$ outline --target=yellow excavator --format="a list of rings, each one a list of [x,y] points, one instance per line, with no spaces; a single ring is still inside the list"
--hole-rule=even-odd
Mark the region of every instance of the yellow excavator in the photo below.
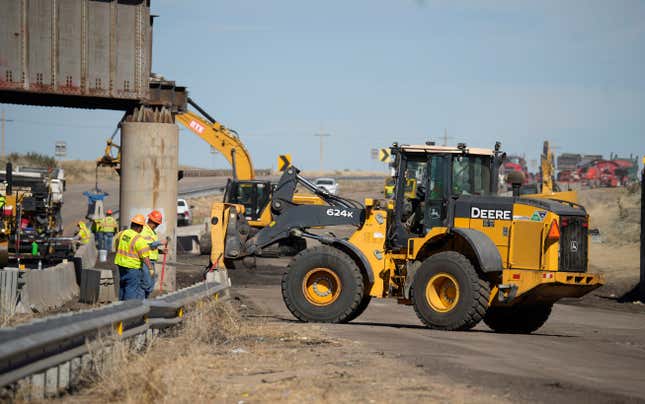
[[[578,199],[577,192],[572,190],[562,191],[555,180],[555,173],[554,156],[551,150],[549,140],[543,142],[543,149],[540,161],[540,175],[541,179],[540,183],[534,184],[533,190],[526,192],[521,192],[522,196],[530,198],[545,198],[570,202],[577,203]]]
[[[237,133],[233,130],[224,126],[210,115],[199,105],[188,96],[187,103],[195,109],[198,113],[187,110],[176,114],[175,121],[181,124],[198,136],[225,157],[232,169],[232,177],[227,183],[223,200],[226,203],[238,204],[244,207],[244,214],[248,227],[247,231],[252,234],[272,223],[272,216],[270,207],[274,186],[271,181],[256,179],[252,161],[250,154]],[[114,168],[118,170],[120,166],[120,146],[115,143],[114,138],[117,132],[116,130],[107,142],[104,154],[97,161],[97,167],[102,166]],[[300,239],[293,238],[280,242],[279,251],[274,251],[274,256],[294,255],[306,247]],[[312,194],[297,194],[292,197],[294,203],[311,205],[315,204],[320,205],[324,203],[320,198]]]
[[[247,233],[243,206],[227,203],[213,203],[211,215],[212,263],[218,262],[222,256],[227,269],[230,262],[265,256],[265,252],[285,238],[309,239],[317,244],[297,254],[285,272],[281,283],[283,300],[291,313],[301,321],[342,323],[355,319],[365,310],[372,298],[394,297],[400,304],[411,305],[423,323],[431,328],[443,330],[468,330],[483,321],[496,332],[527,333],[535,331],[547,321],[554,303],[563,297],[579,297],[601,286],[604,282],[600,275],[588,272],[588,236],[589,216],[583,207],[573,202],[515,195],[507,197],[497,196],[498,170],[505,156],[498,142],[493,149],[472,148],[463,143],[453,147],[436,146],[429,141],[426,145],[392,145],[395,173],[393,198],[380,201],[368,198],[361,204],[349,199],[322,193],[292,165],[283,175],[271,200],[273,222],[252,236]],[[291,202],[298,183],[325,200],[326,206],[302,205]],[[311,229],[353,225],[357,229],[345,238]],[[417,183],[414,197],[405,191],[410,178]]]

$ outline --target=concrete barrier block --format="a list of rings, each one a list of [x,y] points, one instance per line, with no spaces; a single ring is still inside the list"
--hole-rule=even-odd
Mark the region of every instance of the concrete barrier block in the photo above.
[[[97,269],[83,269],[81,276],[81,290],[80,294],[82,302],[89,303],[103,303],[118,301],[118,277],[117,270]]]
[[[199,235],[184,235],[182,236],[177,236],[177,253],[181,253],[199,255],[200,251]]]
[[[226,269],[220,269],[212,271],[206,273],[206,281],[209,282],[217,282],[221,284],[227,285],[229,287],[231,286],[231,282]]]
[[[91,235],[89,244],[82,245],[78,248],[75,254],[75,257],[80,257],[82,261],[82,269],[90,269],[95,267],[98,256],[98,252],[96,248],[93,235]]]
[[[4,269],[0,271],[0,315],[3,319],[16,313],[16,310],[18,301],[19,285],[18,287],[19,279],[19,269]]]
[[[59,265],[41,270],[28,270],[24,271],[24,279],[25,283],[20,292],[20,301],[22,305],[36,311],[41,312],[53,309],[61,306],[66,302],[73,299],[79,295],[79,288],[76,282],[73,262],[64,262]]]

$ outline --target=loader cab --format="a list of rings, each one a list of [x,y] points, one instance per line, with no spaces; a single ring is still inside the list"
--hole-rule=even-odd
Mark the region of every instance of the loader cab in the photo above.
[[[272,189],[270,181],[252,180],[246,180],[242,181],[229,179],[227,183],[224,198],[224,202],[229,203],[240,204],[244,206],[245,210],[245,216],[248,221],[256,221],[260,219],[263,211],[268,205]]]
[[[453,147],[436,146],[431,144],[418,146],[392,146],[395,174],[393,224],[388,235],[390,245],[394,248],[406,248],[408,238],[422,237],[434,227],[451,227],[454,216],[454,207],[456,200],[463,196],[488,196],[497,194],[497,173],[502,160],[497,150],[483,149],[469,149],[464,145]],[[415,195],[410,195],[403,186],[413,179],[417,183]]]

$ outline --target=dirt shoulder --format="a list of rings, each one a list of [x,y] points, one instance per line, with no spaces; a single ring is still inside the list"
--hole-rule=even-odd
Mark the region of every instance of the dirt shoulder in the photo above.
[[[110,368],[101,369],[91,388],[79,392],[73,396],[65,397],[62,401],[102,403],[115,402],[333,402],[431,402],[440,401],[463,402],[507,402],[489,390],[454,382],[442,375],[400,360],[395,355],[369,349],[362,342],[331,337],[325,333],[322,326],[282,320],[252,304],[246,296],[238,294],[228,303],[207,307],[192,315],[180,334],[157,340],[147,352],[140,354],[120,355]]]

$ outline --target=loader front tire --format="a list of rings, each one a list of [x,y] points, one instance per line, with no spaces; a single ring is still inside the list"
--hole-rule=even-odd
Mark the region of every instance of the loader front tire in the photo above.
[[[454,251],[445,251],[433,255],[426,259],[415,273],[410,293],[411,298],[416,314],[422,322],[432,329],[447,330],[467,330],[472,328],[480,322],[486,313],[490,291],[488,283],[480,278],[472,264],[464,255]]]
[[[348,255],[333,247],[324,245],[302,251],[296,256],[285,272],[282,279],[282,290],[283,300],[287,308],[294,316],[302,321],[311,322],[340,323],[350,321],[357,312],[364,300],[364,281],[359,269],[356,264]]]
[[[346,320],[346,322],[348,322],[352,321],[360,316],[367,308],[370,302],[372,297],[370,295],[366,294],[363,297],[363,298],[358,306],[354,312],[350,314]]]
[[[537,304],[535,305],[519,305],[511,307],[490,307],[487,312],[484,321],[492,330],[499,333],[522,334],[529,334],[537,330],[546,322],[550,315],[552,308],[552,304]]]

